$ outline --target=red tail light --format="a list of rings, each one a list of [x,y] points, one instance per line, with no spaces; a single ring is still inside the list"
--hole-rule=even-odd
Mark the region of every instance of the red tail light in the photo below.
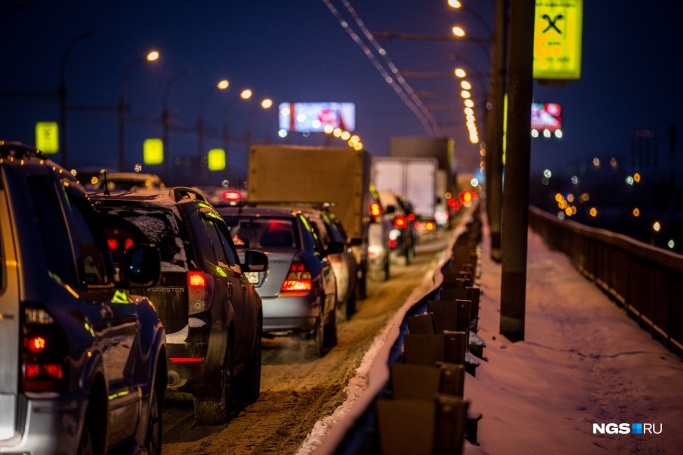
[[[108,238],[107,241],[108,246],[111,251],[118,249],[119,245],[119,239],[115,238]],[[123,246],[125,250],[126,250],[133,246],[134,242],[131,238],[126,238],[124,239],[123,240],[124,244]]]
[[[415,221],[416,217],[414,213],[410,213],[408,216],[409,221]]]
[[[26,308],[23,326],[22,369],[23,391],[63,391],[67,382],[65,376],[66,372],[64,366],[67,355],[67,346],[64,340],[65,336],[59,327],[52,318],[45,310],[33,308]]]
[[[235,191],[224,191],[222,195],[223,200],[230,202],[237,202],[241,200],[241,195],[239,192]]]
[[[200,271],[188,271],[187,275],[188,289],[188,314],[195,314],[204,311],[210,307],[212,299],[213,277]]]
[[[281,290],[282,292],[295,291],[308,291],[312,290],[312,283],[311,274],[306,264],[299,262],[293,262],[290,267],[288,274],[282,285]]]
[[[394,226],[399,229],[407,227],[407,220],[405,216],[396,216],[394,220]]]
[[[393,239],[394,240],[390,240],[389,243],[390,248],[396,248],[397,244],[397,240]]]

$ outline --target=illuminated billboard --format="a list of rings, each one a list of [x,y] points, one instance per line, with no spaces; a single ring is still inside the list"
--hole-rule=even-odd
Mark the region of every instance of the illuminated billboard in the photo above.
[[[561,131],[562,125],[562,113],[561,106],[557,103],[532,103],[531,112],[531,127],[532,131],[543,132],[547,131],[554,134],[557,131]]]
[[[281,103],[279,106],[279,129],[291,132],[323,132],[327,125],[347,131],[351,132],[355,130],[355,103],[320,102],[318,103]]]

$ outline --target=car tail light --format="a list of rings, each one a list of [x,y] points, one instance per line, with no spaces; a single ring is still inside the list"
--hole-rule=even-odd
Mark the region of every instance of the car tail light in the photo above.
[[[394,226],[397,228],[401,229],[407,227],[407,220],[405,216],[399,215],[401,216],[396,216],[394,220]]]
[[[63,391],[67,383],[65,363],[68,356],[66,338],[63,332],[48,312],[43,309],[31,307],[26,307],[22,331],[22,382],[23,390],[35,392],[48,391],[56,392]]]
[[[213,277],[201,271],[188,271],[187,275],[188,291],[188,314],[195,314],[207,310],[211,305],[213,297]]]
[[[381,205],[377,202],[372,202],[370,205],[370,215],[374,217],[377,217],[382,215],[382,210]]]
[[[204,358],[202,357],[176,357],[170,356],[169,355],[168,360],[174,363],[183,364],[197,364],[203,362]]]
[[[411,221],[415,221],[416,219],[416,217],[414,213],[410,213],[408,216],[408,220]]]
[[[393,239],[389,241],[389,245],[391,249],[396,248],[397,244],[397,240]]]
[[[107,241],[108,246],[111,251],[114,251],[118,249],[120,240],[116,238],[108,238]],[[123,246],[124,250],[126,250],[133,246],[134,242],[131,238],[126,238],[121,240],[123,240]]]
[[[241,196],[240,192],[236,191],[224,191],[222,194],[222,199],[228,202],[237,202],[241,200]]]
[[[282,285],[281,290],[282,292],[295,291],[308,291],[312,290],[312,283],[311,274],[304,262],[293,262],[290,267],[288,274]]]

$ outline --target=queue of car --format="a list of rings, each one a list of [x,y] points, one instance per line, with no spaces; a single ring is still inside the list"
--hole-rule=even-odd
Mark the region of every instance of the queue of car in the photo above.
[[[359,298],[364,298],[365,272],[355,249],[363,247],[386,281],[390,263],[400,257],[410,264],[416,242],[409,203],[396,194],[371,188],[372,200],[367,216],[372,220],[367,246],[349,238],[331,203],[249,203],[247,191],[230,188],[165,187],[156,174],[93,174],[84,188],[71,174],[37,150],[18,143],[0,142],[0,340],[0,356],[3,360],[3,378],[0,382],[0,408],[11,411],[0,413],[0,452],[39,452],[44,440],[55,441],[55,451],[97,453],[130,447],[158,454],[161,443],[161,409],[165,395],[180,393],[192,398],[196,420],[202,424],[223,424],[242,406],[256,400],[260,395],[262,336],[294,336],[318,358],[337,345],[338,323],[354,316]]]

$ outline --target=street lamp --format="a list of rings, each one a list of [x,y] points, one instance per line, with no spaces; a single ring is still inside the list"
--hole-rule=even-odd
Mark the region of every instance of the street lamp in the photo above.
[[[169,168],[168,168],[170,157],[168,146],[169,132],[170,122],[168,108],[168,98],[171,87],[175,82],[183,76],[192,73],[192,68],[188,67],[173,76],[166,85],[163,92],[162,103],[162,112],[161,116],[162,126],[162,140],[164,157],[163,162],[164,181],[169,180]]]
[[[160,55],[158,51],[153,50],[143,57],[135,60],[128,65],[124,70],[120,83],[119,92],[118,112],[119,118],[119,170],[124,172],[125,164],[125,112],[127,107],[125,99],[125,85],[131,71],[140,64],[146,62],[153,62],[159,59]]]
[[[226,162],[226,167],[229,162],[229,137],[228,116],[228,112],[230,108],[236,101],[243,100],[248,100],[252,97],[253,93],[251,89],[247,88],[241,91],[238,95],[230,99],[227,104],[223,112],[223,123],[222,134],[225,152]]]
[[[199,102],[197,127],[198,141],[198,161],[200,169],[204,169],[201,165],[202,158],[204,151],[204,124],[203,111],[205,102],[209,95],[215,91],[213,90],[226,90],[229,86],[229,80],[223,79],[216,84],[205,91],[201,96]]]
[[[62,165],[68,169],[66,129],[66,114],[67,108],[66,104],[67,92],[65,81],[65,72],[66,64],[70,51],[79,43],[89,37],[98,33],[99,29],[97,28],[93,28],[77,37],[69,43],[62,56],[60,64],[59,79],[59,87],[58,91],[60,103],[60,129],[61,134],[59,135],[60,145],[60,149],[62,153]]]

